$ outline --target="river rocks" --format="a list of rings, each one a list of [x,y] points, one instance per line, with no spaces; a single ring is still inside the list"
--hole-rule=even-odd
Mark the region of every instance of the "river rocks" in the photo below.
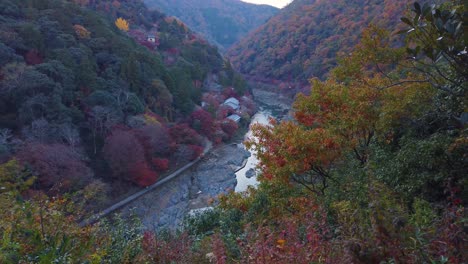
[[[292,100],[276,92],[272,92],[264,90],[258,89],[254,89],[252,90],[255,100],[266,106],[274,108],[278,108],[284,111],[289,111]]]
[[[206,162],[200,164],[197,168],[193,175],[194,179],[194,183],[203,194],[215,197],[222,193],[226,193],[231,190],[234,190],[237,183],[235,172],[243,163],[246,158],[251,154],[248,151],[235,145],[227,145],[216,150],[216,159],[210,159]]]
[[[248,170],[247,170],[245,174],[246,178],[250,179],[251,178],[255,176],[256,176],[256,172],[255,169],[251,168]]]
[[[169,228],[174,229],[178,227],[190,210],[206,207],[211,203],[216,202],[217,196],[235,189],[237,182],[235,172],[239,167],[243,165],[244,161],[251,153],[235,145],[225,145],[215,149],[197,164],[193,167],[160,187],[125,206],[122,210],[123,215],[129,215],[132,210],[139,216],[144,226],[149,229]]]

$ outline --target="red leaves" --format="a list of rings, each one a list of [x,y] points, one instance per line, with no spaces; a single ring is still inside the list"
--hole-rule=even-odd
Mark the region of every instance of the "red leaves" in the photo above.
[[[141,162],[143,163],[138,163],[134,165],[134,167],[130,169],[129,173],[131,176],[132,181],[141,187],[145,187],[154,184],[157,180],[158,176],[157,173],[151,170],[146,163],[147,162]]]
[[[315,119],[314,115],[303,113],[305,112],[297,112],[293,115],[295,115],[295,119],[300,123],[306,126],[310,127],[314,125],[316,119]]]
[[[155,165],[156,170],[161,172],[166,171],[169,169],[169,161],[168,159],[160,158],[153,158],[152,161],[154,167]]]
[[[199,157],[203,152],[203,147],[196,145],[188,145],[189,149],[192,151],[192,155],[191,156],[190,161],[192,161]]]
[[[145,231],[143,235],[142,243],[142,247],[145,252],[151,252],[157,246],[156,241],[156,237],[154,233],[150,231]]]
[[[224,89],[222,93],[223,95],[226,99],[232,97],[238,97],[238,96],[236,92],[233,87],[228,87]]]
[[[303,173],[315,168],[326,168],[341,157],[343,145],[339,143],[339,138],[323,128],[305,129],[292,122],[283,122],[274,126],[255,126],[252,128],[256,139],[249,142],[250,147],[258,151],[258,156],[262,166],[263,173],[269,176],[263,178],[267,178],[279,179],[281,183],[288,182],[291,174]]]
[[[171,137],[175,140],[176,143],[181,144],[188,144],[201,145],[202,143],[202,139],[200,135],[194,130],[184,123],[185,124],[179,124],[174,126],[169,129]]]
[[[156,182],[158,176],[149,166],[147,162],[144,149],[141,143],[132,131],[116,130],[107,138],[103,150],[104,156],[112,170],[114,175],[122,179],[130,181],[142,187],[150,185]]]
[[[123,178],[129,178],[127,175],[131,169],[132,169],[138,164],[144,163],[145,159],[144,150],[140,142],[137,138],[135,134],[130,131],[116,130],[107,138],[103,149],[104,157],[113,171],[114,175]]]
[[[29,50],[24,57],[27,64],[29,65],[33,65],[40,64],[43,62],[43,58],[39,52],[38,50],[34,49],[30,50]]]
[[[258,227],[247,227],[246,232],[246,238],[237,240],[243,258],[241,263],[315,263],[332,263],[331,242],[327,239],[329,230],[328,224],[326,220],[326,214],[312,202],[308,199],[298,200],[291,199],[289,204],[291,210],[297,212],[293,215],[287,216],[269,216],[274,218],[275,225],[270,226],[262,224]]]
[[[232,120],[228,119],[226,119],[221,123],[221,127],[224,133],[225,132],[228,136],[230,138],[234,135],[238,128],[238,126],[236,122]]]
[[[222,238],[219,233],[217,233],[211,237],[212,239],[211,244],[213,252],[214,257],[213,258],[217,264],[222,264],[226,263],[227,255],[226,248],[222,239]]]
[[[145,40],[141,41],[138,42],[138,43],[143,46],[147,48],[152,51],[156,49],[158,47],[159,43],[160,42],[152,42]]]
[[[214,121],[212,115],[206,111],[202,109],[198,109],[191,114],[190,118],[192,123],[192,127],[193,127],[202,134],[208,137],[210,137],[213,132],[214,128]]]
[[[169,134],[169,130],[163,125],[157,122],[156,124],[145,126],[137,130],[136,134],[139,140],[143,146],[145,150],[147,158],[150,160],[153,155],[158,156],[168,156],[174,147],[174,142]]]
[[[86,165],[81,159],[80,155],[71,148],[61,144],[51,144],[29,143],[18,152],[17,156],[19,160],[29,164],[32,168],[34,173],[38,176],[38,180],[42,188],[54,193],[59,192],[66,192],[79,189],[89,182],[93,175],[92,171]]]

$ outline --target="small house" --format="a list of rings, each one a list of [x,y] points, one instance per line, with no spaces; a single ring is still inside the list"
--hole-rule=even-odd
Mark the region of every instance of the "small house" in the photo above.
[[[155,43],[156,41],[156,37],[153,35],[148,35],[147,37],[147,41],[150,42]]]
[[[239,123],[241,119],[241,116],[240,116],[236,114],[233,114],[227,117],[227,118],[232,120],[236,122],[237,123]]]
[[[238,110],[240,106],[240,105],[239,101],[235,98],[233,97],[231,97],[227,99],[223,104],[230,107],[235,110]]]

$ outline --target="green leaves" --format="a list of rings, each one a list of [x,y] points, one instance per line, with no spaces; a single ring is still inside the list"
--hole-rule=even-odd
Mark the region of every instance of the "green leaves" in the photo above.
[[[402,17],[401,20],[402,21],[407,24],[411,26],[413,26],[414,25],[412,21],[409,19],[405,17]]]

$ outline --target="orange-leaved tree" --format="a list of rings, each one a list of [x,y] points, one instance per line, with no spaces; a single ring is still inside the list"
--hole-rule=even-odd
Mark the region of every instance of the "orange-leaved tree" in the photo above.
[[[115,25],[118,26],[116,27],[123,31],[128,31],[129,29],[129,25],[128,21],[120,17],[115,21]]]
[[[398,64],[404,60],[401,49],[393,48],[388,32],[372,27],[364,32],[362,41],[353,54],[343,59],[327,81],[311,80],[312,88],[310,96],[299,94],[293,106],[295,120],[267,126],[257,126],[253,128],[256,139],[248,142],[249,147],[257,150],[264,179],[277,180],[284,182],[294,181],[314,192],[323,193],[330,180],[334,180],[332,173],[338,162],[352,154],[364,167],[369,159],[369,146],[376,137],[385,138],[392,134],[393,129],[410,116],[414,116],[430,99],[433,91],[428,83],[420,80],[420,76],[406,72],[404,67],[400,68]]]
[[[89,39],[91,34],[86,28],[81,25],[77,25],[79,24],[73,26],[75,32],[79,38],[84,39]]]

